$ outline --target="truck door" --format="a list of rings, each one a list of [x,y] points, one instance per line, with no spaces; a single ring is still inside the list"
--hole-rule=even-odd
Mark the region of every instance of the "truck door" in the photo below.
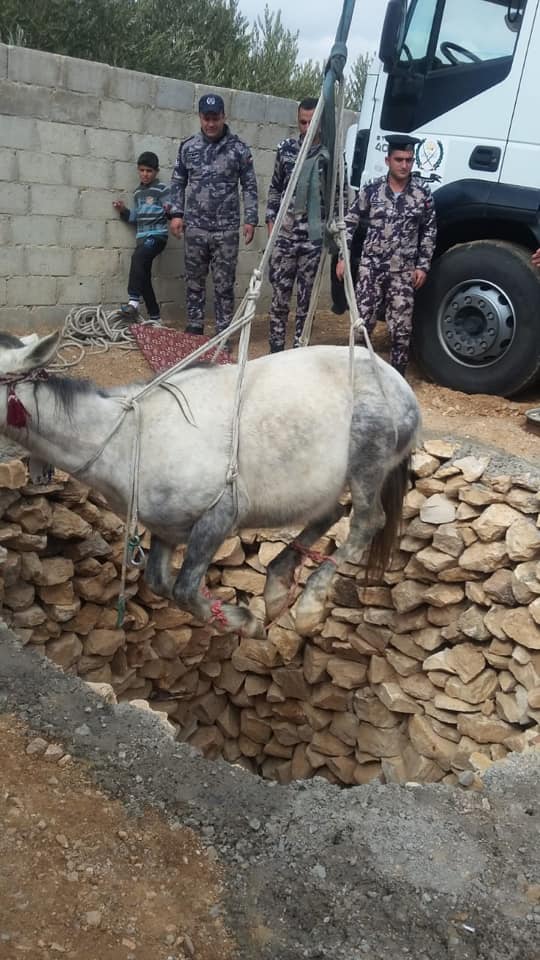
[[[501,178],[503,182],[536,188],[540,187],[540,176],[538,168],[540,140],[540,113],[538,107],[540,76],[540,12],[536,7],[530,32],[527,37],[527,49],[525,62],[510,128],[509,139],[503,163]]]

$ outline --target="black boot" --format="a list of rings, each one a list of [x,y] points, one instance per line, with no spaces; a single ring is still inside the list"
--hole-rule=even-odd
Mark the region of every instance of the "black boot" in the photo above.
[[[204,327],[196,326],[192,324],[188,324],[185,329],[185,333],[199,335],[203,335],[204,331]]]
[[[283,345],[278,345],[270,343],[270,353],[276,353],[281,352],[285,349]]]
[[[395,364],[394,367],[401,376],[405,379],[406,379],[406,372],[407,364],[405,363],[403,364]]]

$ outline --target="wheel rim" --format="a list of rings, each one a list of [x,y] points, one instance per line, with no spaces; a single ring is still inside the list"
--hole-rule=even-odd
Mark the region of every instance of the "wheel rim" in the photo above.
[[[515,312],[511,300],[501,288],[491,282],[475,279],[460,283],[450,290],[442,302],[438,312],[437,323],[438,336],[445,351],[454,361],[467,366],[487,366],[498,362],[509,350],[514,339],[516,326]]]

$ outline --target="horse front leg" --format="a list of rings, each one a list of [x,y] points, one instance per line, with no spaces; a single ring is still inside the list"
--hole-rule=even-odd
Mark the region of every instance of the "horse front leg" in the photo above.
[[[267,575],[264,596],[267,617],[268,621],[275,620],[288,605],[290,591],[296,568],[303,562],[303,553],[309,549],[328,529],[342,517],[345,507],[341,503],[337,503],[334,507],[323,516],[309,525],[271,561],[267,569]]]
[[[255,636],[264,638],[264,627],[246,607],[234,606],[211,598],[206,591],[201,592],[201,585],[215,552],[232,530],[235,520],[232,492],[228,487],[218,503],[196,521],[192,529],[188,542],[182,566],[177,576],[172,589],[173,598],[179,607],[191,613],[198,621],[215,624],[221,632],[239,632],[246,636]]]

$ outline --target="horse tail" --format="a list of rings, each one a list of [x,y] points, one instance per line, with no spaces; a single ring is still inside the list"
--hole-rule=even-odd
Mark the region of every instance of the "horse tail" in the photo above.
[[[365,575],[365,583],[376,581],[380,581],[386,569],[400,533],[403,502],[408,489],[411,459],[410,452],[402,461],[387,474],[383,483],[380,495],[381,502],[386,518],[385,525],[374,535],[368,551]]]

